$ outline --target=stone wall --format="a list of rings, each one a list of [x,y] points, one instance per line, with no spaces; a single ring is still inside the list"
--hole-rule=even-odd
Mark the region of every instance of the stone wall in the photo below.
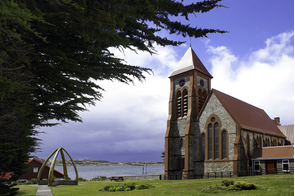
[[[160,174],[155,174],[151,175],[141,175],[127,176],[123,176],[124,180],[128,180],[126,179],[131,180],[160,180],[162,179],[162,175]]]
[[[205,162],[204,165],[204,169],[205,173],[216,172],[228,172],[233,171],[233,162],[231,161],[214,161],[210,162]]]
[[[234,155],[234,144],[236,137],[236,124],[235,122],[228,113],[219,101],[213,93],[212,95],[208,101],[208,102],[202,113],[199,120],[199,124],[200,134],[204,133],[206,134],[207,129],[206,125],[207,121],[210,117],[212,114],[217,115],[220,120],[221,123],[220,128],[220,132],[226,129],[228,138],[227,137],[228,143],[228,159],[224,160],[218,160],[210,162],[205,162],[204,165],[204,171],[205,173],[212,172],[221,172],[232,171],[233,169],[233,164],[232,160]],[[221,138],[221,133],[220,136]]]

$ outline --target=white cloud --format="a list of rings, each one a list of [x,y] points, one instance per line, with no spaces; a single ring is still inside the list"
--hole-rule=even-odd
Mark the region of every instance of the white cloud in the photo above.
[[[248,58],[242,60],[237,57],[225,46],[215,47],[209,46],[208,50],[212,55],[211,61],[212,65],[212,74],[214,77],[212,81],[212,87],[260,108],[265,110],[269,115],[272,118],[279,116],[281,119],[282,124],[290,124],[294,122],[294,72],[293,39],[294,33],[290,32],[288,33],[283,33],[267,39],[265,47],[257,51],[254,51]]]

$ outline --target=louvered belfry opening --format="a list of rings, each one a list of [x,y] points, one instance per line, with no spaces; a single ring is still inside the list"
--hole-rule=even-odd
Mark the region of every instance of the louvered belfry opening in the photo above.
[[[177,112],[177,118],[181,117],[181,110],[182,106],[181,108],[182,104],[181,101],[182,97],[181,96],[181,92],[178,92],[176,98]]]
[[[186,89],[183,94],[183,116],[187,116],[188,108],[188,93]]]

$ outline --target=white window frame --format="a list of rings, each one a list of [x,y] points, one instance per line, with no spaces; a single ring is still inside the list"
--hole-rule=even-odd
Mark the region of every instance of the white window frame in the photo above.
[[[33,173],[38,173],[39,168],[37,167],[33,167]]]
[[[282,168],[283,172],[289,172],[290,171],[290,167],[289,160],[282,160]],[[288,165],[288,170],[284,170],[284,164],[286,164]],[[285,162],[286,163],[284,163],[284,162]]]
[[[254,170],[256,172],[260,172],[260,161],[254,161]],[[255,167],[257,164],[258,162],[259,169],[257,170],[255,170],[257,168]]]

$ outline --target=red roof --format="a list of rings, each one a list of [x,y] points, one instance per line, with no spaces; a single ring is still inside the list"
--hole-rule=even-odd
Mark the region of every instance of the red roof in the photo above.
[[[189,47],[189,48],[181,59],[176,67],[168,77],[172,77],[172,76],[180,74],[188,71],[195,70],[199,71],[204,74],[212,78],[213,78],[211,74],[208,71],[191,47]]]
[[[0,179],[8,180],[12,177],[14,173],[12,172],[0,172]]]
[[[277,159],[290,158],[294,158],[294,146],[292,145],[286,145],[288,146],[283,146],[265,147],[256,149],[254,153],[253,154],[252,159]]]
[[[42,165],[44,164],[38,160],[34,158],[31,158],[27,161],[29,162],[26,162],[26,164],[30,164],[33,160],[34,161]],[[61,175],[65,175],[60,172],[56,170],[53,171],[60,174]],[[50,168],[48,165],[45,165],[45,167]]]
[[[209,95],[211,96],[213,92],[214,94],[236,123],[240,125],[243,129],[246,129],[265,133],[279,136],[286,137],[285,136],[280,130],[277,126],[277,124],[267,115],[265,111],[261,109],[240,100],[223,93],[214,89],[213,88]]]

